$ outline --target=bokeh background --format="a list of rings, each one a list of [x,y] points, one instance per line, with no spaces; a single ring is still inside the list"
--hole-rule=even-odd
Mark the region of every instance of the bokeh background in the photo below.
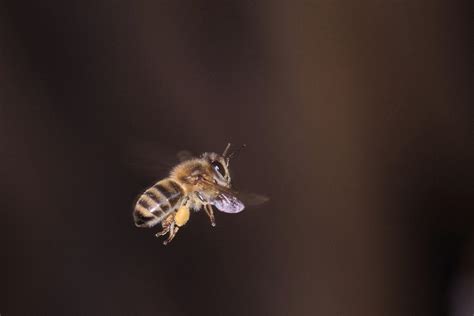
[[[472,92],[472,6],[469,1],[221,1],[68,1],[0,1],[0,223],[1,245],[0,314],[7,315],[466,315],[474,314],[474,256]],[[204,213],[196,213],[170,246],[165,247],[153,235],[158,229],[144,230],[133,227],[131,214],[134,198],[146,187],[164,176],[176,160],[174,153],[181,150],[221,152],[228,141],[249,146],[232,164],[235,187],[270,196],[270,203],[237,215],[217,214],[217,227],[212,229]]]

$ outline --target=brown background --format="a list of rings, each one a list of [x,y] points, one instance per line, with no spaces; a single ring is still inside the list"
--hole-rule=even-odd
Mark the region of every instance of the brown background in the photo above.
[[[51,1],[2,1],[0,7],[0,165],[1,248],[0,313],[8,315],[35,314],[134,315],[471,315],[474,311],[474,250],[472,192],[472,121],[471,101],[472,45],[469,1],[273,1]],[[196,213],[170,246],[164,248],[151,230],[139,230],[132,225],[131,210],[135,195],[165,174],[176,150],[221,151],[228,141],[249,146],[232,165],[236,186],[268,195],[272,200],[264,206],[238,215],[217,214],[217,228],[211,228],[204,214]],[[148,163],[162,169],[153,173],[144,171]]]

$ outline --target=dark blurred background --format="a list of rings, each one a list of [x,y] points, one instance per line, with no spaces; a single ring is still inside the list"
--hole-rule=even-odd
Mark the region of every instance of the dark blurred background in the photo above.
[[[470,315],[474,313],[473,157],[472,100],[472,6],[469,1],[275,1],[50,1],[0,1],[0,169],[1,245],[0,314],[5,315],[364,315]],[[270,196],[268,204],[236,215],[217,213],[217,227],[213,229],[204,213],[195,213],[173,243],[165,247],[153,234],[160,229],[142,230],[133,226],[131,212],[134,199],[142,190],[167,174],[178,150],[221,152],[227,142],[249,145],[232,166],[236,187]],[[158,171],[146,171],[150,164]]]

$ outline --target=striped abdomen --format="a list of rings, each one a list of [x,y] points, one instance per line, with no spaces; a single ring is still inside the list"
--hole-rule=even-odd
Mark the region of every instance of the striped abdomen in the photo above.
[[[179,206],[183,197],[184,192],[182,188],[178,183],[171,179],[165,179],[158,182],[153,186],[146,190],[139,198],[135,206],[133,214],[135,225],[141,227],[151,227],[159,223]]]

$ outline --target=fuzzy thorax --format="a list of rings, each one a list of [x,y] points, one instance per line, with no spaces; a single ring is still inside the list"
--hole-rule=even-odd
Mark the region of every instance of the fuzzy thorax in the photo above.
[[[170,177],[180,183],[186,193],[190,193],[195,190],[197,176],[203,175],[210,172],[209,164],[205,160],[201,159],[190,159],[192,160],[185,161],[179,164],[171,170]]]

